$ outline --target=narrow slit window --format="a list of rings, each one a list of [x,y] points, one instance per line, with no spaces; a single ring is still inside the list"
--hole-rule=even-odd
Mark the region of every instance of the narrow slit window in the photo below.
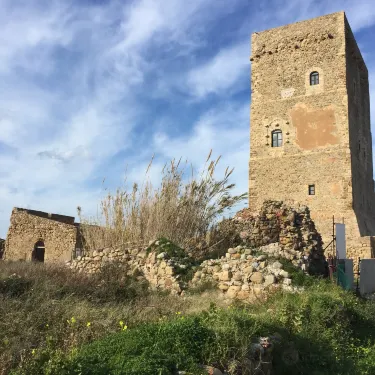
[[[308,186],[308,191],[309,195],[315,195],[315,185],[313,184]]]
[[[310,74],[310,84],[311,86],[315,85],[319,85],[319,73],[315,71]]]
[[[272,147],[281,147],[282,145],[282,131],[278,129],[279,130],[276,130],[272,131]]]

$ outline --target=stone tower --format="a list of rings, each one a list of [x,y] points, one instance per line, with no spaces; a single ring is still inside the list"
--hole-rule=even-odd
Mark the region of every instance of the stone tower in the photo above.
[[[253,34],[252,39],[252,75],[251,134],[249,186],[249,206],[252,212],[258,212],[264,200],[268,199],[290,201],[307,205],[326,245],[332,240],[332,217],[346,224],[347,255],[353,259],[374,257],[372,236],[375,232],[375,215],[372,146],[368,72],[344,12],[328,15]]]

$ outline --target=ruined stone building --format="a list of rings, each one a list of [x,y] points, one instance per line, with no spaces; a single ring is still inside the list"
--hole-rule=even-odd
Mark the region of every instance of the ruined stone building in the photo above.
[[[332,14],[252,34],[252,68],[251,139],[249,173],[249,208],[256,213],[266,199],[292,201],[306,205],[311,209],[311,215],[326,245],[332,240],[332,216],[338,222],[346,223],[346,240],[348,257],[374,257],[372,237],[375,233],[374,189],[368,72],[344,12]]]
[[[14,208],[11,215],[10,224],[5,244],[5,254],[4,258],[8,260],[34,260],[43,262],[66,261],[71,260],[72,254],[80,245],[79,230],[79,224],[75,222],[75,218],[73,217],[19,208]]]

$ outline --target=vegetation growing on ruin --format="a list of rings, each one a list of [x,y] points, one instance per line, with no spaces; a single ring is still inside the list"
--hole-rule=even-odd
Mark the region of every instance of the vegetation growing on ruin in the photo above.
[[[229,183],[229,178],[234,170],[227,167],[222,179],[217,180],[214,175],[220,156],[215,161],[211,159],[212,149],[206,160],[204,167],[198,176],[192,167],[187,168],[187,161],[181,166],[181,158],[177,163],[174,159],[165,165],[162,171],[161,187],[155,188],[148,179],[153,160],[152,159],[146,171],[145,179],[141,186],[134,184],[130,192],[126,186],[117,189],[115,193],[108,192],[107,196],[102,200],[97,217],[84,217],[82,208],[78,207],[78,214],[83,225],[81,229],[85,241],[84,245],[86,249],[91,250],[118,245],[128,242],[147,245],[151,241],[161,237],[167,238],[171,241],[184,249],[188,249],[193,238],[204,238],[216,224],[216,220],[227,210],[245,199],[248,194],[234,195],[230,193],[236,185]]]

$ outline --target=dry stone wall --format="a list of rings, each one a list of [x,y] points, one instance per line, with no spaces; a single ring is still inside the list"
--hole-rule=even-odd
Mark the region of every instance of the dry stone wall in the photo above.
[[[236,298],[242,300],[250,300],[257,296],[276,289],[281,288],[291,291],[295,291],[299,289],[292,286],[292,280],[289,273],[283,269],[283,264],[276,259],[283,257],[283,251],[278,244],[272,244],[254,250],[241,246],[228,249],[226,256],[216,260],[208,260],[203,262],[193,278],[192,285],[195,286],[209,282],[217,284],[218,288],[229,298]],[[264,254],[259,255],[259,252],[264,252]]]
[[[71,269],[92,274],[100,271],[107,263],[116,262],[123,265],[129,275],[141,275],[149,282],[152,289],[167,290],[178,294],[189,288],[196,288],[209,283],[220,289],[225,297],[249,301],[257,296],[279,288],[291,291],[300,290],[292,284],[291,275],[285,270],[281,259],[288,261],[294,266],[312,274],[324,275],[328,272],[323,252],[321,239],[310,217],[308,207],[302,206],[293,209],[280,202],[269,201],[264,204],[258,216],[252,216],[247,209],[239,212],[228,223],[232,229],[240,234],[243,244],[228,249],[225,255],[218,259],[210,259],[198,263],[182,249],[165,239],[150,242],[148,246],[135,246],[129,243],[117,248],[107,248],[95,251],[66,263]]]
[[[134,246],[129,243],[117,248],[106,248],[94,251],[89,253],[85,256],[80,256],[73,260],[66,263],[70,268],[79,272],[84,272],[90,274],[98,272],[104,267],[112,262],[123,265],[129,275],[142,275],[150,284],[151,289],[158,290],[158,289],[171,291],[173,293],[180,293],[186,287],[183,278],[183,273],[189,267],[190,261],[186,262],[187,257],[183,258],[170,256],[167,252],[163,251],[162,241],[151,241],[148,247],[142,246]],[[171,245],[167,241],[166,246]]]

